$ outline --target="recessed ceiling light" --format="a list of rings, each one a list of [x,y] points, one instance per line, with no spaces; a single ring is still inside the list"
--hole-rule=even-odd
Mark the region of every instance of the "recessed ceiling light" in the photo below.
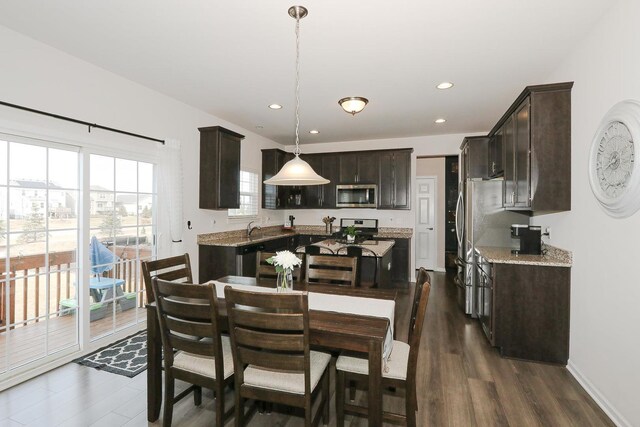
[[[440,119],[436,119],[435,122],[437,124],[441,124],[446,122],[446,119],[442,118],[438,118]]]
[[[270,104],[269,107],[271,109],[278,110],[283,108],[282,105],[278,104],[273,103],[275,104]]]
[[[312,134],[318,134],[320,133],[319,130],[313,129],[314,130],[310,130],[309,133]]]
[[[437,89],[441,89],[441,90],[453,88],[454,84],[450,82],[442,82],[436,86]]]

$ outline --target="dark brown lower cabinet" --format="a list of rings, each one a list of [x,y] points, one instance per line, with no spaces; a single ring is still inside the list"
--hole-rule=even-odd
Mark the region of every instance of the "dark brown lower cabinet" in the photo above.
[[[493,345],[499,348],[502,356],[537,361],[566,365],[569,356],[570,296],[570,268],[562,267],[493,263],[491,267],[492,274],[489,278],[491,286],[491,298],[487,301],[490,311],[489,329],[485,328],[485,333],[490,336]]]

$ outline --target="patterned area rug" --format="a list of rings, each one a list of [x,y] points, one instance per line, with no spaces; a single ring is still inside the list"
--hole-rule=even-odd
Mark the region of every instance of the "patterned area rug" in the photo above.
[[[147,369],[147,359],[146,361],[147,349],[146,342],[147,336],[146,331],[142,331],[109,346],[100,349],[84,357],[74,360],[78,364],[129,377],[133,377]]]

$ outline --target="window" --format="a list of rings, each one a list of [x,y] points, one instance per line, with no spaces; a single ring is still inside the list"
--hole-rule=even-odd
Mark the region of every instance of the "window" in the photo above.
[[[228,216],[231,218],[235,218],[240,217],[244,218],[257,216],[258,212],[258,200],[259,196],[258,191],[258,175],[255,173],[244,171],[240,171],[240,205],[239,209],[228,209]]]

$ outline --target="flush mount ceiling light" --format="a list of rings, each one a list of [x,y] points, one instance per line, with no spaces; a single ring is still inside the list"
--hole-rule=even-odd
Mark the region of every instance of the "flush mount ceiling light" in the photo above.
[[[453,83],[449,82],[442,82],[435,87],[438,89],[439,89],[443,90],[452,88],[454,85]]]
[[[435,123],[438,124],[442,124],[446,122],[446,119],[442,118],[439,118],[435,120]]]
[[[284,186],[297,186],[326,184],[331,182],[316,173],[310,165],[299,157],[301,151],[299,145],[299,79],[300,59],[299,46],[300,32],[299,27],[300,19],[304,18],[308,13],[307,9],[301,6],[293,6],[288,9],[288,14],[296,20],[295,35],[296,33],[296,78],[295,93],[296,97],[295,118],[295,143],[294,158],[286,163],[276,175],[264,181],[265,184]]]
[[[368,99],[361,97],[346,97],[339,100],[338,103],[344,110],[346,112],[353,115],[362,111],[368,103]]]
[[[282,105],[278,104],[273,103],[275,104],[270,104],[268,107],[271,109],[278,110],[283,108]]]

